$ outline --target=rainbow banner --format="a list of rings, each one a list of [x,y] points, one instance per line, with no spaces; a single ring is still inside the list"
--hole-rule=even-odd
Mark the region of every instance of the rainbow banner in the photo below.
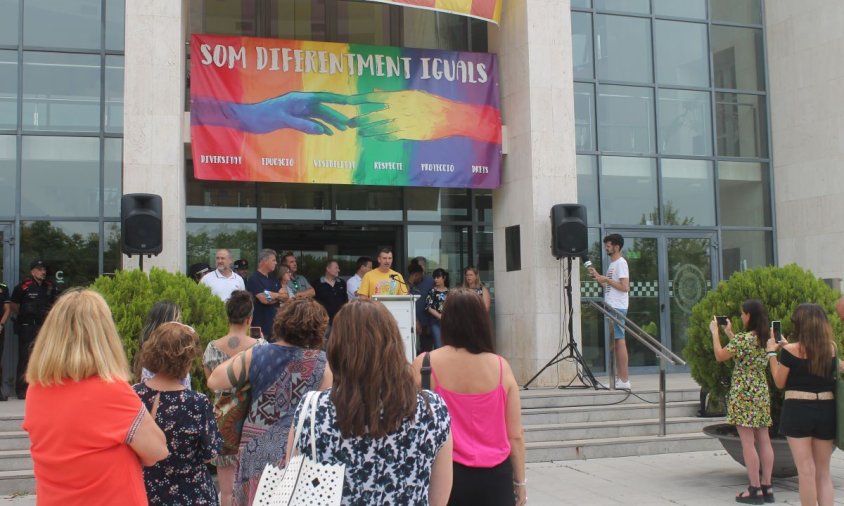
[[[477,18],[493,22],[497,24],[500,22],[501,6],[501,0],[367,0],[369,1],[439,11]]]
[[[205,180],[478,188],[497,188],[500,184],[501,162],[501,125],[496,56],[491,54],[194,34],[191,39],[191,137],[195,178]]]

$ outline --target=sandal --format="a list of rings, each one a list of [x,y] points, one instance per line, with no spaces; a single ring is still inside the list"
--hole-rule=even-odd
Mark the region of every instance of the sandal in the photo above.
[[[764,499],[764,502],[769,503],[774,503],[775,501],[774,494],[772,490],[772,485],[766,485],[762,484],[761,487]]]
[[[739,493],[735,498],[736,502],[746,504],[753,504],[760,505],[764,504],[764,496],[762,495],[762,491],[760,487],[748,486],[746,490]]]

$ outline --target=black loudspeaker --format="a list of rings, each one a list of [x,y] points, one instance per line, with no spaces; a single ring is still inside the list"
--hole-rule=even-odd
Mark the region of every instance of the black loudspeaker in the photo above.
[[[551,248],[553,256],[557,258],[568,257],[582,257],[588,253],[588,239],[586,206],[578,204],[559,204],[553,206],[551,210],[552,238]]]
[[[121,249],[124,254],[157,255],[162,252],[162,199],[159,195],[138,193],[123,195],[121,201]]]

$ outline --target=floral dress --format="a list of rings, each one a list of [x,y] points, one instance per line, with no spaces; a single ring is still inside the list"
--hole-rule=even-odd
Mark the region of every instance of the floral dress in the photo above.
[[[204,394],[189,390],[171,391],[159,391],[149,388],[144,382],[132,386],[148,410],[152,410],[156,395],[160,394],[159,406],[155,416],[155,421],[165,434],[170,455],[153,466],[144,468],[143,472],[149,504],[170,506],[219,505],[216,489],[206,463],[218,454],[222,445],[222,439],[218,431],[211,404]]]
[[[738,426],[745,427],[758,428],[771,426],[772,422],[770,414],[770,398],[766,372],[768,364],[766,349],[758,346],[757,338],[751,332],[736,334],[724,348],[733,354],[734,365],[731,386],[728,398],[727,423]]]
[[[320,393],[315,416],[315,426],[317,461],[324,463],[345,464],[342,505],[394,505],[398,506],[427,505],[433,461],[448,438],[451,422],[445,402],[439,395],[429,391],[417,393],[417,407],[414,416],[405,420],[397,431],[377,440],[368,436],[343,438],[336,422],[336,410],[328,391]],[[311,455],[309,416],[304,422],[301,437],[295,443],[299,453]],[[295,415],[300,416],[301,405]]]

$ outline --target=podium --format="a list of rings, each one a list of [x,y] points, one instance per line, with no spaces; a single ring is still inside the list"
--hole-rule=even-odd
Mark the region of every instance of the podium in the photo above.
[[[396,319],[405,349],[405,354],[408,361],[412,362],[416,356],[416,302],[420,296],[418,295],[378,295],[371,298],[381,302]]]

